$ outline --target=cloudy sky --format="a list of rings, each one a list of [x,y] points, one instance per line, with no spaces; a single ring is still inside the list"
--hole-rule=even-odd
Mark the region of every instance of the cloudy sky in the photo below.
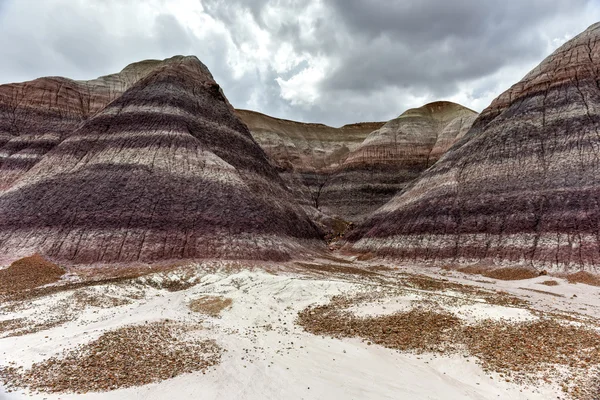
[[[561,44],[600,19],[600,0],[223,0],[0,0],[0,83],[29,80],[40,76],[59,75],[79,79],[88,79],[118,71],[129,63],[149,58],[162,59],[177,54],[194,54],[207,65],[235,107],[257,110],[277,117],[335,125],[366,120],[389,120],[408,108],[443,99],[455,101],[479,111]]]

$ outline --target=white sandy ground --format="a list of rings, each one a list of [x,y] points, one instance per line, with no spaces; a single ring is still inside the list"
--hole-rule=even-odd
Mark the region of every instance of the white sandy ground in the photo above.
[[[485,319],[498,320],[508,320],[514,322],[530,321],[539,319],[528,310],[519,308],[492,305],[484,302],[476,303],[457,306],[438,304],[438,311],[446,311],[451,313],[462,319],[467,323],[476,323]],[[387,297],[378,302],[369,302],[350,307],[349,311],[358,316],[374,316],[389,315],[398,312],[406,312],[418,306],[420,300],[425,300],[426,298],[421,296],[417,293],[408,293],[406,295]],[[446,291],[443,293],[451,296],[455,294],[451,291]],[[461,295],[456,293],[457,298]]]
[[[600,317],[600,287],[583,284],[571,284],[565,279],[548,276],[541,276],[530,279],[511,281],[496,280],[476,275],[470,275],[454,271],[450,272],[431,268],[420,268],[416,270],[430,276],[440,278],[440,274],[451,281],[461,283],[480,286],[484,288],[504,291],[518,296],[530,301],[537,310],[552,311],[558,310],[571,313],[578,313],[596,318]],[[559,282],[559,286],[547,286],[540,283],[548,280],[554,280]],[[542,291],[556,294],[561,296],[554,296],[534,291]]]
[[[25,367],[80,344],[95,339],[104,331],[127,325],[162,319],[197,321],[205,318],[206,336],[214,338],[225,350],[220,364],[207,371],[183,375],[154,384],[102,393],[74,394],[37,394],[24,391],[5,393],[0,386],[0,399],[236,399],[539,399],[556,399],[559,392],[555,386],[523,387],[485,374],[474,359],[457,355],[446,357],[408,354],[366,343],[358,339],[336,339],[312,335],[293,323],[298,312],[310,304],[327,302],[332,295],[360,290],[360,285],[338,280],[246,270],[241,272],[207,274],[200,277],[200,284],[176,293],[147,287],[145,298],[128,305],[107,309],[88,308],[78,319],[55,328],[24,336],[0,339],[0,364],[14,362]],[[548,287],[529,280],[516,282],[498,282],[506,291],[525,293],[535,302],[574,302],[567,297],[559,298],[533,292],[525,292],[517,287],[532,287],[539,290],[562,291],[567,295],[577,293],[577,299],[571,308],[579,309],[592,302],[596,315],[600,303],[597,294],[600,290],[586,285],[567,285]],[[209,318],[189,311],[187,305],[191,299],[208,294],[221,295],[234,299],[231,307],[223,311],[221,318]],[[521,320],[531,317],[526,310],[477,304],[452,311],[467,319],[479,319],[485,316]],[[401,310],[420,299],[418,294],[409,294],[403,298],[391,298],[387,304],[372,305],[356,312],[367,314]],[[60,294],[38,301],[38,307],[50,305],[66,294]],[[128,289],[112,286],[95,288],[124,294]],[[456,275],[452,280],[462,281],[474,278]],[[0,320],[14,318],[14,314],[0,314]]]

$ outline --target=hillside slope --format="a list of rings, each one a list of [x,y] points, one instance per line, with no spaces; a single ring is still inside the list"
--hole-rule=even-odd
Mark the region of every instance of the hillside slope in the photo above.
[[[349,221],[362,221],[420,175],[426,169],[434,163],[457,140],[465,134],[477,116],[477,113],[456,103],[439,101],[406,111],[397,118],[391,120],[368,136],[360,146],[351,151],[338,170],[325,184],[320,194],[319,205],[324,212],[337,215]]]
[[[14,259],[35,252],[66,263],[121,263],[214,257],[279,260],[302,254],[302,244],[312,241],[319,242],[320,233],[292,197],[265,154],[239,119],[205,66],[194,57],[175,57],[155,68],[69,135],[0,195],[0,251],[6,259]]]
[[[600,264],[600,186],[598,182],[600,167],[598,152],[600,125],[600,24],[596,24],[563,45],[520,81],[496,99],[478,118],[469,132],[429,170],[406,190],[387,204],[354,232],[350,239],[354,242],[353,249],[404,258],[459,261],[480,261],[531,265],[538,268],[566,270],[583,269],[596,270]]]
[[[84,121],[98,112],[136,82],[162,63],[169,61],[148,60],[128,65],[121,72],[86,81],[77,81],[61,77],[45,77],[26,82],[0,85],[0,192],[8,187],[42,158],[44,154],[58,144]]]

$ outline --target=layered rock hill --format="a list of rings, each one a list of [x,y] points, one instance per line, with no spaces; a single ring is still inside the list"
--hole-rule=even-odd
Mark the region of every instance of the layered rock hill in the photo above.
[[[289,192],[272,164],[240,120],[205,66],[194,57],[176,57],[152,66],[140,77],[136,76],[120,96],[88,97],[90,105],[71,102],[80,95],[71,93],[77,83],[70,83],[69,95],[60,96],[64,89],[54,91],[62,101],[40,107],[39,119],[27,120],[39,114],[18,103],[15,109],[16,120],[31,124],[41,134],[56,135],[61,141],[49,150],[49,146],[31,152],[40,159],[0,193],[0,251],[5,261],[38,252],[47,257],[66,263],[124,263],[214,257],[279,260],[301,255],[308,247],[320,241],[321,234]],[[27,129],[18,124],[9,134],[17,137],[28,134]],[[42,90],[27,102],[28,107],[38,101],[43,103],[44,95]],[[69,133],[68,126],[99,110]],[[34,140],[29,148],[38,149]],[[51,77],[46,82],[58,81]]]
[[[60,77],[50,77],[40,78],[29,82],[0,85],[0,191],[4,190],[40,160],[46,152],[53,148],[84,121],[102,109],[110,102],[118,97],[127,89],[162,62],[157,60],[148,60],[129,65],[119,73],[101,77],[90,81],[77,81]]]
[[[418,108],[410,109],[373,132],[356,148],[349,153],[336,173],[325,182],[319,194],[318,207],[326,213],[337,215],[348,221],[361,221],[384,204],[438,160],[443,153],[468,131],[477,116],[476,112],[453,102],[441,101],[427,104]]]
[[[600,24],[596,24],[563,45],[520,81],[496,99],[477,119],[468,133],[430,169],[350,235],[353,249],[404,258],[452,261],[477,261],[532,265],[537,268],[562,270],[581,269],[597,270],[600,263],[600,82]]]
[[[316,123],[305,123],[271,117],[257,112],[237,109],[236,114],[247,125],[255,139],[275,163],[279,169],[282,177],[298,193],[298,197],[306,205],[318,208],[318,195],[324,184],[334,171],[341,165],[351,152],[357,148],[371,132],[383,126],[384,122],[366,122],[346,125],[336,128]]]

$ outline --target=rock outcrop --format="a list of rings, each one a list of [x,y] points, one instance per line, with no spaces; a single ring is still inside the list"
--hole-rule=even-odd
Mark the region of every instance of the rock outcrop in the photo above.
[[[596,270],[600,264],[600,149],[600,24],[596,24],[562,46],[516,84],[496,99],[477,119],[468,133],[430,169],[408,188],[379,210],[350,236],[354,250],[367,251],[401,258],[531,265],[541,269],[567,270],[580,269]]]
[[[3,131],[17,137],[28,134],[29,129],[20,127],[20,122],[29,123],[41,134],[55,135],[58,145],[45,147],[35,156],[40,159],[0,192],[0,251],[4,262],[37,252],[62,263],[125,263],[213,257],[280,260],[300,255],[313,244],[320,243],[321,234],[286,188],[276,169],[239,119],[205,66],[194,57],[175,57],[164,62],[155,64],[122,86],[109,84],[106,95],[85,96],[84,106],[72,101],[80,95],[71,93],[77,85],[91,85],[69,81],[69,95],[62,95],[64,88],[32,95],[27,107],[37,101],[44,103],[44,93],[58,94],[59,103],[50,100],[37,119],[30,120],[38,112],[16,104],[18,124],[7,124]],[[57,82],[61,79],[50,78],[39,83]],[[120,96],[110,93],[125,90]],[[55,122],[60,128],[51,128]]]
[[[468,131],[476,117],[477,113],[456,103],[441,101],[428,104],[418,108],[408,110],[398,117],[388,122],[379,129],[369,134],[362,144],[350,152],[336,173],[326,181],[320,193],[318,207],[326,213],[339,216],[346,220],[355,222],[361,221],[384,204],[438,160],[443,153]]]

